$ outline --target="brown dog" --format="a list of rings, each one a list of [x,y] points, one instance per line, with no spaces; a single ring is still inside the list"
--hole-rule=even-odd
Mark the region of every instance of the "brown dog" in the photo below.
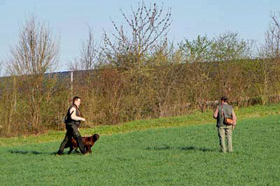
[[[98,134],[94,134],[94,135],[87,137],[82,137],[83,143],[85,147],[87,150],[87,152],[92,153],[91,147],[92,147],[99,138],[99,135]],[[76,152],[78,152],[77,149],[78,149],[78,145],[75,139],[73,137],[72,139],[68,141],[65,147],[65,148],[70,147],[70,150],[68,152],[69,155],[73,150],[74,148]]]

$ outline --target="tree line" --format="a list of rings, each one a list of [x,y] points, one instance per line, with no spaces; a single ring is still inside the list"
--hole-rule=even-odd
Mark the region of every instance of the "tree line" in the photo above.
[[[27,19],[20,33],[17,45],[11,47],[9,60],[0,66],[9,76],[1,78],[0,89],[1,100],[0,111],[0,136],[14,136],[35,133],[41,133],[51,129],[59,130],[65,128],[62,119],[70,103],[72,95],[79,95],[83,101],[82,108],[83,114],[87,119],[85,126],[89,127],[105,124],[116,124],[138,119],[183,115],[196,110],[204,111],[209,108],[215,107],[216,101],[223,95],[228,96],[233,104],[238,107],[256,104],[265,104],[279,101],[280,81],[280,60],[279,55],[280,37],[279,14],[271,14],[271,21],[265,34],[265,44],[257,47],[256,43],[240,38],[239,33],[227,32],[211,38],[206,35],[190,40],[186,39],[177,44],[168,41],[168,32],[172,24],[172,18],[171,9],[153,4],[148,6],[143,2],[129,14],[122,12],[125,25],[119,25],[113,21],[114,32],[109,34],[105,32],[101,46],[95,43],[93,30],[89,28],[88,36],[82,44],[79,57],[69,63],[69,68],[73,73],[73,83],[70,75],[59,76],[54,72],[59,62],[59,40],[48,27],[34,16]]]

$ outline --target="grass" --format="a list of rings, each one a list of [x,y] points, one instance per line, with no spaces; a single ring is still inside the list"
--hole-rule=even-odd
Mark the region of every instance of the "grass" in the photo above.
[[[125,185],[161,186],[172,185],[176,186],[185,185],[201,186],[206,185],[234,185],[247,186],[266,185],[275,186],[280,184],[279,152],[280,130],[280,116],[276,115],[278,111],[278,106],[273,105],[266,107],[247,108],[247,110],[237,110],[238,114],[241,119],[233,134],[234,153],[225,154],[219,153],[217,131],[213,122],[204,124],[196,125],[185,123],[194,120],[191,116],[171,118],[165,118],[157,120],[147,120],[137,121],[125,124],[127,128],[113,129],[109,130],[105,128],[99,140],[93,148],[93,154],[89,156],[82,156],[78,154],[65,155],[57,157],[53,154],[57,149],[62,139],[50,143],[47,139],[45,142],[22,145],[9,145],[0,147],[0,166],[1,170],[0,179],[1,185],[102,185],[118,186]],[[147,121],[154,127],[142,127],[147,125]],[[144,125],[138,130],[135,126]],[[205,115],[205,122],[209,121],[206,117]]]

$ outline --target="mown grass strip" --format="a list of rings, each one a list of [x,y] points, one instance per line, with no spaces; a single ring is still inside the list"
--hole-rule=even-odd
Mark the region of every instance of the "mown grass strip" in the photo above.
[[[130,132],[134,131],[145,130],[155,128],[165,128],[183,126],[201,124],[212,123],[216,123],[212,116],[213,112],[212,110],[207,110],[206,112],[202,113],[198,111],[194,111],[193,113],[188,115],[164,118],[150,119],[138,120],[116,125],[107,125],[97,126],[93,128],[81,128],[81,135],[92,135],[93,133],[97,133],[103,135],[108,135],[118,133]],[[0,138],[0,146],[4,146],[17,145],[47,142],[62,140],[65,134],[65,131],[49,131],[48,133],[39,135],[22,136],[18,137],[6,138]],[[257,118],[266,116],[271,115],[276,115],[280,114],[280,104],[273,104],[269,105],[259,105],[251,106],[243,108],[235,108],[235,111],[238,117],[238,121],[241,121],[246,118]]]

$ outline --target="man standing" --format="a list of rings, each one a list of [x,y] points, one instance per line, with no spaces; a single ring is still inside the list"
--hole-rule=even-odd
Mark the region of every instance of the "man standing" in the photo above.
[[[79,107],[81,103],[81,98],[77,96],[73,98],[73,103],[68,110],[67,113],[65,120],[66,126],[67,131],[64,139],[61,144],[57,153],[57,155],[62,155],[64,150],[65,146],[69,140],[71,140],[72,137],[76,140],[79,148],[82,154],[86,154],[87,153],[86,148],[85,148],[83,143],[82,138],[78,129],[80,125],[81,121],[85,121],[85,119],[83,118],[79,109]]]
[[[233,152],[232,143],[232,132],[236,125],[236,121],[237,119],[234,111],[232,106],[228,104],[228,100],[227,97],[223,96],[221,99],[221,103],[216,109],[213,116],[216,120],[217,119],[217,125],[219,139],[221,150],[221,152],[226,153],[228,149],[228,152]],[[232,118],[233,120],[233,124],[229,125],[225,123],[225,118]],[[229,148],[226,148],[225,139],[227,139],[227,147]]]

